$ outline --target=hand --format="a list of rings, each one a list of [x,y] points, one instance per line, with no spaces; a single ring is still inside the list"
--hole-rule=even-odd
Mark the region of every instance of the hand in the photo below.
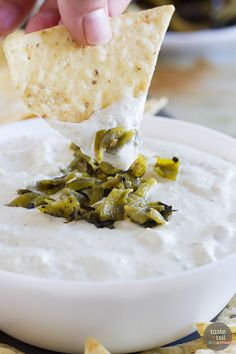
[[[26,29],[28,33],[55,26],[59,23],[63,23],[79,43],[93,45],[107,43],[111,38],[111,33],[108,16],[117,16],[121,14],[132,0],[45,0],[38,13],[29,20]],[[29,14],[36,2],[36,0],[0,0],[0,37],[6,35],[17,28]]]

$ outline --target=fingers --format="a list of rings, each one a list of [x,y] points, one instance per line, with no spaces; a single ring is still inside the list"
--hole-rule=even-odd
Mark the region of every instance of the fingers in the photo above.
[[[59,9],[63,22],[78,42],[82,44],[88,44],[92,45],[103,44],[107,43],[111,38],[111,31],[109,23],[107,0],[58,0]]]
[[[6,35],[17,28],[23,21],[29,13],[33,7],[36,1],[37,0],[0,0],[0,36],[4,36]]]
[[[118,0],[120,1],[114,0],[108,0],[109,15],[112,16],[119,16],[128,6],[131,1],[132,0]]]
[[[58,0],[46,0],[40,9],[40,10],[29,22],[26,29],[26,32],[31,32],[54,26],[58,24],[61,15],[63,22],[79,43],[94,45],[107,43],[111,38],[111,28],[110,30],[108,12],[110,16],[115,16],[120,15],[130,2],[129,0]],[[3,36],[7,34],[18,27],[34,6],[36,0],[0,0],[0,36]]]
[[[38,13],[30,19],[27,25],[26,30],[27,33],[32,32],[38,31],[44,28],[48,28],[57,25],[60,19],[60,16],[57,4],[57,0],[46,0],[42,6],[41,7]]]

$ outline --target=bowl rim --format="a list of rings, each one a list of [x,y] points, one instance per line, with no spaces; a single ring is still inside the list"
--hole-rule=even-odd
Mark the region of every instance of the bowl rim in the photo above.
[[[203,273],[207,270],[212,270],[212,268],[217,268],[227,261],[235,260],[236,264],[236,252],[217,260],[188,270],[177,273],[147,278],[130,280],[126,280],[94,281],[86,281],[70,280],[51,278],[45,278],[41,276],[35,276],[7,271],[0,270],[0,280],[2,276],[7,277],[11,280],[24,281],[33,283],[39,285],[45,285],[49,287],[57,288],[63,286],[66,290],[73,289],[85,289],[96,288],[96,290],[103,290],[107,288],[111,290],[119,288],[127,288],[127,290],[135,286],[138,288],[143,288],[144,285],[157,285],[164,282],[168,283],[172,281],[178,282],[184,278],[193,277],[197,274]],[[118,297],[122,297],[120,293],[117,293]]]
[[[182,32],[172,31],[168,31],[165,38],[163,45],[165,49],[174,49],[179,50],[182,48],[202,48],[208,46],[214,46],[220,43],[224,44],[231,43],[231,41],[235,40],[236,36],[236,25],[229,26],[220,28],[213,28]]]
[[[73,287],[74,288],[85,288],[87,289],[92,287],[98,289],[125,287],[130,288],[128,287],[156,284],[162,282],[168,282],[172,280],[177,281],[183,278],[194,276],[197,273],[201,273],[209,269],[216,268],[227,261],[236,260],[236,251],[215,261],[201,265],[197,267],[177,273],[146,278],[136,279],[100,281],[89,281],[69,280],[46,277],[29,275],[2,270],[0,268],[0,277],[8,277],[14,280],[27,281],[33,283],[38,283],[53,286],[59,286],[64,285],[66,289]],[[181,120],[176,120],[169,118],[159,116],[145,115],[145,119],[156,121],[169,125],[175,124],[206,133],[225,140],[236,146],[236,139],[223,133],[217,131],[201,125]],[[0,127],[0,132],[5,129],[11,129],[12,126],[19,126],[31,124],[36,124],[33,122],[41,122],[42,118],[32,118],[24,121],[14,122]]]

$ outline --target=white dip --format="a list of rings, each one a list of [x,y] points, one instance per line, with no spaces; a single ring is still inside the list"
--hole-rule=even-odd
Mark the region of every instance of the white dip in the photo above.
[[[170,221],[163,226],[152,229],[145,229],[129,221],[117,222],[115,230],[105,229],[98,229],[94,226],[83,221],[66,224],[60,219],[39,213],[39,211],[8,207],[4,205],[15,198],[17,189],[30,186],[37,180],[50,176],[58,176],[60,167],[64,167],[73,158],[68,146],[68,140],[46,126],[42,135],[46,138],[36,138],[19,131],[17,139],[0,143],[0,184],[1,188],[0,209],[0,269],[29,275],[71,280],[89,280],[93,281],[137,279],[176,273],[196,267],[216,260],[236,251],[236,166],[218,158],[182,145],[149,139],[144,139],[143,153],[150,157],[157,154],[164,157],[178,156],[181,161],[181,170],[177,181],[160,180],[149,197],[150,200],[159,200],[172,205],[177,211],[170,217]]]
[[[81,148],[82,152],[89,156],[94,157],[94,143],[96,134],[99,130],[106,129],[106,130],[117,127],[122,127],[126,130],[130,130],[134,129],[139,130],[140,124],[143,117],[144,107],[145,107],[146,95],[143,95],[138,97],[126,96],[120,101],[104,109],[97,112],[88,119],[80,123],[72,123],[66,122],[66,123],[55,120],[46,120],[50,125],[72,141]],[[126,145],[115,155],[106,153],[104,155],[104,161],[105,161],[120,169],[127,170],[137,157],[139,153],[140,145],[140,139],[134,139],[131,143]]]

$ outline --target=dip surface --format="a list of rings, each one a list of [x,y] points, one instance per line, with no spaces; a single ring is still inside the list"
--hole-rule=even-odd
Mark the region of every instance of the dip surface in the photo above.
[[[160,179],[148,197],[149,201],[159,200],[173,206],[176,211],[165,225],[150,229],[145,229],[129,221],[116,222],[114,230],[106,229],[98,229],[93,225],[80,221],[65,224],[63,219],[42,214],[37,210],[29,210],[21,208],[10,208],[5,205],[15,198],[17,189],[32,186],[37,180],[60,175],[60,169],[68,165],[72,158],[72,153],[69,148],[69,141],[45,125],[45,134],[39,134],[38,138],[19,130],[17,138],[0,142],[0,184],[1,188],[0,209],[0,270],[48,278],[83,281],[108,281],[139,279],[176,273],[197,267],[221,258],[236,251],[236,166],[222,159],[183,145],[145,138],[142,153],[150,158],[150,171],[153,167],[153,156],[169,157],[178,156],[182,162],[177,182]]]

